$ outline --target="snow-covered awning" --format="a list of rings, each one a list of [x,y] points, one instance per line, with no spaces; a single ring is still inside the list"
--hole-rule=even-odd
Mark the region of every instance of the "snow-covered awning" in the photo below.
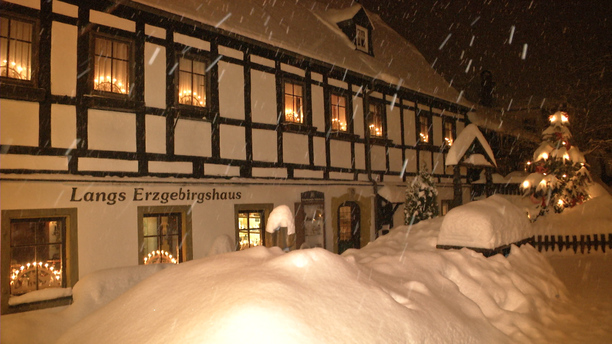
[[[457,165],[463,162],[478,166],[490,166],[492,165],[497,166],[492,149],[483,135],[475,124],[468,124],[461,132],[449,150],[447,156],[445,165],[450,166]],[[473,162],[477,162],[479,164],[475,164],[467,160],[461,161],[468,150],[477,139],[487,155],[489,161],[481,154],[482,160],[485,160],[488,164],[482,165],[481,157],[472,157]],[[488,162],[492,162],[492,164]]]
[[[406,192],[402,189],[389,187],[390,186],[384,186],[377,191],[378,195],[386,199],[388,202],[393,203],[404,203],[406,198],[405,193]]]

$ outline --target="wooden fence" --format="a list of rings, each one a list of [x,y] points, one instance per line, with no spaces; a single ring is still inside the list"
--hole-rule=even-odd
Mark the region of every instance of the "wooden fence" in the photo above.
[[[533,237],[531,244],[539,251],[549,251],[553,252],[556,250],[560,252],[564,250],[572,250],[576,253],[590,253],[592,249],[597,252],[600,248],[602,252],[606,252],[606,249],[612,250],[612,233],[608,234],[576,235],[569,236],[571,235],[538,235]]]

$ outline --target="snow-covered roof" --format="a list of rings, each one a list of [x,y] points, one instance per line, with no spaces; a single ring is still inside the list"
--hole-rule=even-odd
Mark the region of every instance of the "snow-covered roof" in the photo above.
[[[334,23],[339,23],[350,19],[354,17],[363,7],[359,4],[355,4],[347,8],[337,9],[327,9],[325,16],[328,20]],[[373,25],[370,20],[371,25]]]
[[[260,0],[243,0],[239,1],[213,0],[202,1],[186,0],[163,1],[157,0],[135,0],[135,2],[163,10],[176,15],[219,28],[227,32],[242,36],[280,48],[352,71],[437,98],[469,107],[471,103],[463,98],[443,77],[437,74],[418,50],[390,27],[378,15],[365,10],[374,27],[372,32],[374,57],[356,50],[354,44],[343,34],[334,21],[336,13],[330,12],[329,4],[312,0],[278,0],[274,1]],[[359,9],[345,4],[346,14]]]
[[[379,189],[377,193],[382,197],[386,199],[388,202],[395,203],[404,203],[406,198],[405,191],[405,190],[386,185]]]
[[[496,163],[493,152],[483,135],[475,124],[470,124],[463,129],[449,150],[446,161],[446,166],[451,166],[459,164],[461,160],[474,141],[474,140],[478,140],[484,149],[486,153],[496,167]]]

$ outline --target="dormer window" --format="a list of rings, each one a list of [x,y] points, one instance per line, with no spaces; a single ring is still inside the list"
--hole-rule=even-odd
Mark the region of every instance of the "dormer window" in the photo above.
[[[360,25],[356,25],[355,27],[356,29],[354,43],[357,49],[363,51],[367,53],[369,53],[368,41],[368,30]]]

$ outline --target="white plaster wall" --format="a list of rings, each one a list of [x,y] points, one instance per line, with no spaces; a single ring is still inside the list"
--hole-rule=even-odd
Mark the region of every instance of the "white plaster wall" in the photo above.
[[[55,95],[59,95],[76,96],[77,65],[77,38],[78,30],[76,26],[56,22],[52,22],[51,49],[51,93]]]
[[[360,97],[353,97],[352,101],[353,107],[354,133],[360,137],[364,137],[364,120],[363,103],[363,99]]]
[[[145,43],[145,53],[144,57],[145,67],[144,76],[145,74],[145,86],[144,90],[145,96],[145,102],[147,106],[158,108],[166,108],[166,56],[165,47],[149,43]]]
[[[162,28],[154,26],[147,24],[145,24],[145,35],[154,37],[162,39],[166,39],[166,30]]]
[[[331,139],[330,142],[331,166],[334,167],[351,168],[351,162],[352,164],[351,155],[351,147],[350,142]]]
[[[365,145],[361,143],[356,143],[355,146],[355,165],[356,169],[364,170],[366,168],[365,163]]]
[[[283,133],[283,161],[287,163],[291,163],[309,165],[309,160],[308,136],[299,134],[289,133]]]
[[[52,104],[51,109],[51,146],[61,148],[76,148],[76,107],[69,105]]]
[[[274,68],[275,66],[275,61],[262,57],[255,55],[251,55],[250,60],[251,58],[251,62],[255,63],[269,67]]]
[[[252,118],[253,122],[276,124],[278,115],[277,113],[276,88],[275,75],[255,70],[251,70],[251,96]]]
[[[348,83],[347,83],[343,81],[331,78],[328,78],[328,84],[334,86],[344,89],[348,90]]]
[[[96,150],[119,151],[134,152],[136,149],[136,116],[132,113],[116,112],[90,109],[88,112],[88,148]]]
[[[219,78],[219,103],[221,116],[236,119],[245,119],[244,89],[244,72],[242,66],[220,61],[219,62]]]
[[[112,27],[131,32],[135,32],[135,22],[130,20],[125,19],[106,13],[93,10],[90,10],[90,21],[93,23],[100,24]]]
[[[371,146],[371,159],[372,169],[382,171],[386,170],[386,150],[384,146]]]
[[[416,150],[410,149],[406,149],[405,152],[405,157],[408,161],[406,169],[406,172],[417,172],[417,157]]]
[[[231,125],[220,124],[220,150],[221,158],[229,159],[246,160],[245,128]]]
[[[244,56],[242,51],[220,45],[218,47],[218,51],[220,55],[226,56],[242,60]]]
[[[321,74],[314,72],[312,72],[311,75],[311,79],[315,81],[322,82],[323,80],[323,76]]]
[[[34,0],[6,0],[4,1],[11,3],[15,3],[24,6],[37,9],[40,9],[40,1]]]
[[[276,131],[257,129],[252,129],[253,147],[253,159],[258,161],[277,162],[277,135]]]
[[[237,166],[226,165],[210,164],[204,164],[204,172],[206,175],[221,176],[240,176],[240,168]]]
[[[314,164],[317,166],[325,166],[326,164],[326,155],[325,142],[325,138],[319,137],[313,137],[313,146],[314,160]]]
[[[305,76],[305,72],[304,70],[287,64],[281,63],[281,70],[303,77]]]
[[[434,162],[434,166],[433,173],[438,174],[443,174],[444,172],[444,166],[443,155],[442,153],[434,152],[433,155]]]
[[[185,45],[188,46],[203,50],[209,51],[210,49],[210,42],[206,41],[193,37],[185,35],[178,33],[175,32],[173,35],[174,41]]]
[[[4,145],[38,146],[39,124],[39,103],[0,99],[0,142]]]
[[[428,151],[419,151],[420,159],[420,163],[418,167],[420,171],[424,165],[427,170],[427,171],[431,172],[433,167],[432,164],[432,153]]]
[[[416,145],[416,133],[415,114],[413,110],[404,109],[404,128],[405,144],[408,145],[412,145],[412,146]]]
[[[387,105],[387,138],[391,140],[396,144],[401,144],[401,129],[400,108],[396,105],[392,107],[389,105]]]
[[[402,154],[402,150],[398,148],[388,148],[389,152],[389,166],[390,170],[396,172],[400,172],[402,169],[403,165]]]
[[[442,118],[437,116],[433,116],[432,118],[433,124],[433,144],[437,146],[441,146],[443,144],[442,129]]]
[[[53,2],[53,12],[65,15],[71,17],[77,17],[78,15],[78,7],[67,3],[55,0]]]
[[[87,158],[81,157],[78,161],[78,171],[101,171],[124,172],[138,172],[138,162],[134,160],[105,159],[97,158]]]
[[[316,85],[311,85],[312,103],[313,125],[317,130],[321,132],[325,131],[325,123],[324,100],[324,95],[323,88]]]
[[[445,169],[445,173],[450,175],[454,175],[454,166],[446,166]]]
[[[145,125],[146,151],[150,153],[155,153],[166,154],[166,118],[162,116],[150,115],[145,115]]]
[[[193,172],[193,164],[189,162],[176,162],[154,161],[148,161],[148,171],[151,173],[182,173],[189,174]]]
[[[68,171],[68,160],[66,156],[55,157],[55,156],[30,155],[0,154],[0,165],[4,169],[15,169],[38,170]]]
[[[183,119],[179,119],[175,129],[175,154],[180,155],[186,155],[208,157],[212,156],[211,129],[211,124],[208,122]]]
[[[465,123],[461,121],[457,121],[456,123],[456,127],[457,137],[465,127]]]

